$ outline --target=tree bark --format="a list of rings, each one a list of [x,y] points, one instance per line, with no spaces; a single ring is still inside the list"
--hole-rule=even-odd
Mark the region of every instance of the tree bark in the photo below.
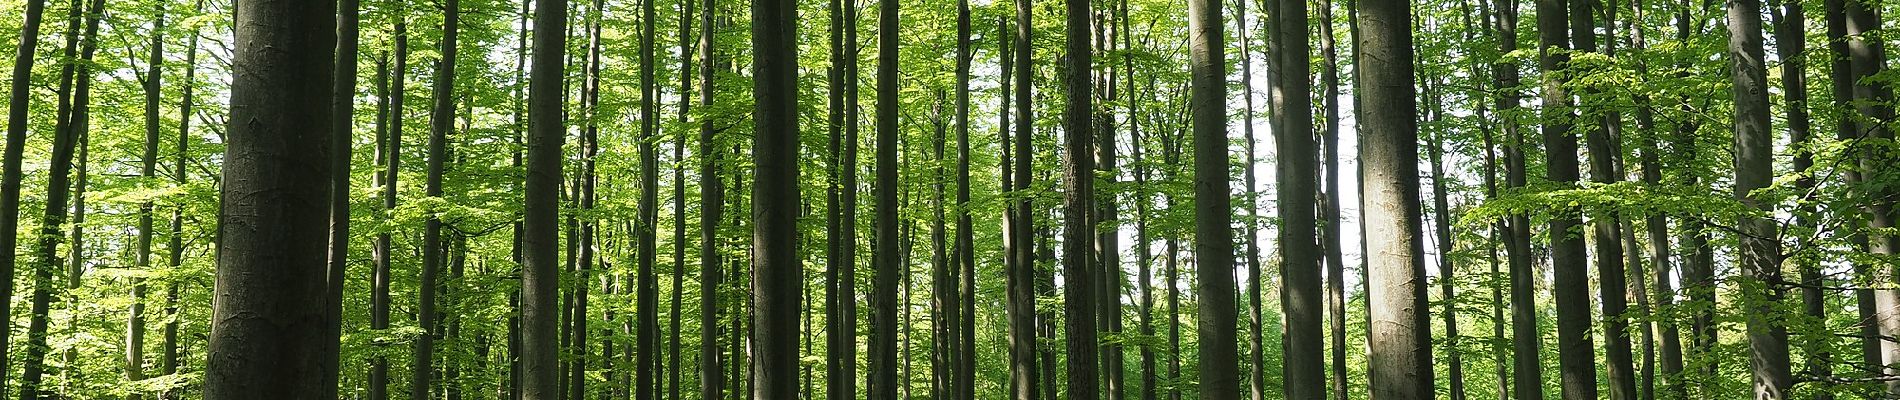
[[[1894,116],[1893,108],[1885,103],[1893,98],[1892,88],[1868,81],[1885,69],[1884,45],[1881,41],[1865,39],[1867,33],[1881,31],[1883,23],[1878,8],[1857,2],[1849,2],[1845,5],[1847,42],[1852,67],[1856,107],[1861,117],[1866,119],[1858,128],[1860,142],[1869,139],[1891,139],[1895,134],[1883,124]],[[1885,366],[1876,370],[1883,376],[1900,375],[1900,345],[1887,340],[1871,339],[1877,337],[1893,337],[1900,333],[1900,290],[1871,290],[1871,301],[1863,301],[1873,312],[1864,319],[1874,325],[1865,352],[1873,356],[1868,357],[1869,364]],[[1894,227],[1896,222],[1889,188],[1863,189],[1873,201],[1865,207],[1867,230],[1873,232]],[[1882,171],[1889,163],[1877,151],[1857,148],[1860,177],[1864,182],[1879,182],[1889,174]],[[1876,233],[1867,235],[1867,251],[1878,256],[1890,256],[1900,251],[1900,235],[1884,235]],[[1891,281],[1896,273],[1894,269],[1869,264],[1862,273],[1870,281]],[[1900,395],[1900,380],[1889,380],[1884,384],[1888,395]]]
[[[45,357],[50,350],[48,346],[50,306],[54,298],[65,294],[64,286],[54,282],[54,273],[67,265],[58,250],[65,238],[64,226],[69,216],[68,206],[74,193],[71,189],[74,155],[90,128],[90,89],[92,81],[91,61],[97,46],[97,31],[104,9],[103,1],[95,0],[82,10],[79,0],[72,1],[65,56],[70,61],[61,69],[59,99],[49,164],[44,211],[37,243],[33,285],[31,293],[26,355],[20,380],[22,399],[53,397],[55,390],[41,387],[46,368]],[[84,34],[80,33],[80,23],[85,20]]]
[[[1016,72],[1014,97],[1016,112],[1012,171],[1014,187],[1010,189],[1014,212],[1005,223],[1010,227],[1007,234],[1012,261],[1006,273],[1012,369],[1011,380],[1014,400],[1035,400],[1039,396],[1036,333],[1037,328],[1034,235],[1032,228],[1034,224],[1033,200],[1025,190],[1031,186],[1031,171],[1034,154],[1030,152],[1031,136],[1035,129],[1032,98],[1034,67],[1032,55],[1033,49],[1032,0],[1015,0],[1015,48],[1005,52],[1014,56],[1013,62],[1005,65],[1004,70]]]
[[[549,34],[564,31],[567,17],[567,0],[536,0],[533,45],[533,62],[529,85],[528,134],[528,153],[523,224],[522,331],[522,398],[528,400],[552,400],[558,398],[559,384],[557,357],[560,351],[556,329],[559,311],[558,232],[559,187],[562,180],[561,155],[564,139],[563,90],[564,82],[566,34]]]
[[[1276,150],[1276,195],[1280,219],[1281,273],[1285,336],[1283,361],[1286,399],[1319,399],[1326,397],[1324,358],[1325,339],[1321,332],[1324,303],[1321,263],[1324,256],[1318,242],[1317,199],[1319,173],[1315,162],[1318,158],[1312,123],[1310,40],[1307,2],[1299,0],[1272,0],[1278,2],[1271,26],[1271,49],[1274,74],[1272,104]],[[1255,366],[1260,366],[1260,338],[1257,331],[1252,339],[1256,348]],[[1258,301],[1260,287],[1257,278],[1248,295]],[[1256,261],[1249,260],[1252,275],[1260,274]],[[1254,326],[1258,331],[1260,317],[1256,311]],[[1257,250],[1249,249],[1250,259]],[[1250,187],[1253,178],[1247,177]]]
[[[1089,400],[1100,396],[1098,368],[1097,318],[1095,307],[1097,285],[1095,273],[1097,266],[1092,242],[1095,238],[1094,203],[1094,160],[1091,150],[1095,141],[1092,119],[1093,107],[1091,5],[1090,0],[1065,0],[1066,63],[1063,67],[1066,101],[1063,116],[1064,137],[1063,189],[1063,240],[1062,265],[1064,304],[1064,328],[1067,338],[1067,394],[1069,398]]]
[[[148,180],[156,179],[160,133],[160,108],[163,56],[164,7],[158,4],[154,11],[151,46],[143,82],[145,139],[141,159],[140,176]],[[131,303],[127,319],[125,359],[125,377],[128,382],[137,382],[145,379],[144,363],[145,323],[145,298],[148,290],[144,279],[134,278]],[[136,265],[140,269],[149,271],[151,264],[153,229],[153,203],[148,200],[139,204]],[[74,263],[81,261],[79,250],[83,248],[83,239],[79,233],[83,226],[84,210],[84,188],[86,184],[86,144],[81,144],[79,185],[76,191],[76,212],[72,251]],[[142,393],[135,392],[127,396],[128,400],[143,399]],[[331,310],[332,315],[338,315],[340,304]],[[78,287],[78,279],[72,279],[71,285]],[[339,40],[344,39],[339,25]],[[337,263],[332,261],[331,268],[335,270]],[[343,15],[339,13],[339,24]],[[338,279],[333,273],[331,279]]]
[[[1565,400],[1597,399],[1595,350],[1591,337],[1591,318],[1587,257],[1582,238],[1568,233],[1581,222],[1577,207],[1562,207],[1550,220],[1552,266],[1555,271],[1552,284],[1557,318],[1559,358],[1562,395]],[[1575,115],[1562,75],[1567,73],[1571,39],[1566,24],[1570,11],[1563,0],[1537,0],[1537,28],[1540,39],[1540,68],[1545,72],[1542,133],[1547,154],[1546,173],[1548,180],[1563,186],[1575,185],[1579,178],[1576,138],[1570,133]]]
[[[429,213],[425,221],[423,239],[423,260],[418,288],[417,320],[424,333],[417,338],[413,355],[410,394],[411,398],[418,399],[429,397],[431,385],[435,369],[434,361],[435,341],[441,334],[437,332],[439,276],[444,267],[446,254],[442,232],[442,221],[438,213]],[[425,197],[441,197],[444,165],[447,161],[447,136],[454,127],[454,83],[459,25],[459,0],[447,0],[444,4],[444,19],[439,52],[442,56],[437,62],[432,91],[433,105],[430,120],[431,125],[425,181]]]
[[[1361,4],[1357,14],[1362,33],[1355,48],[1362,71],[1359,76],[1363,108],[1360,155],[1364,168],[1362,173],[1368,262],[1367,280],[1370,305],[1370,396],[1381,399],[1429,399],[1433,392],[1433,372],[1423,268],[1422,225],[1417,166],[1418,120],[1413,68],[1412,21],[1404,2],[1371,1]]]
[[[755,58],[753,95],[757,102],[753,119],[756,135],[753,152],[754,165],[753,208],[754,245],[752,265],[753,355],[752,369],[753,397],[763,399],[791,399],[797,396],[798,318],[803,276],[797,249],[797,219],[801,205],[799,190],[796,37],[797,6],[792,0],[761,0],[752,3],[752,42]],[[890,15],[889,26],[896,23],[894,15]]]
[[[1773,215],[1774,204],[1757,197],[1753,191],[1767,187],[1772,179],[1773,148],[1770,131],[1770,111],[1764,57],[1760,0],[1728,0],[1726,4],[1730,53],[1735,99],[1735,196],[1745,205],[1755,210]],[[1747,333],[1751,371],[1754,378],[1754,398],[1758,400],[1787,399],[1792,385],[1786,326],[1773,320],[1771,316],[1778,312],[1782,289],[1772,286],[1781,281],[1780,263],[1783,257],[1777,227],[1769,217],[1746,214],[1739,223],[1741,230],[1739,259],[1745,275],[1743,301],[1747,316]]]
[[[330,184],[330,228],[327,283],[328,291],[325,296],[325,309],[329,314],[328,334],[335,339],[328,342],[329,347],[323,356],[328,370],[338,370],[342,337],[343,299],[346,282],[350,240],[350,183],[354,137],[355,100],[358,68],[360,2],[356,0],[340,0],[337,13],[335,75],[333,90],[333,133],[331,139],[333,175]],[[338,391],[340,373],[326,376],[323,396],[334,397]],[[155,37],[154,49],[159,47]]]
[[[190,123],[193,109],[198,35],[193,34],[188,41],[185,59],[185,73],[181,90],[179,134],[177,138],[174,177],[173,184],[182,188],[187,182],[187,166],[189,155]],[[166,318],[162,330],[161,358],[159,362],[160,374],[168,376],[178,373],[179,353],[178,324],[180,288],[176,282],[167,283],[165,303]],[[168,264],[169,269],[176,269],[182,265],[184,248],[183,233],[183,204],[173,208],[171,217]],[[159,392],[159,398],[167,400],[174,398],[175,391]],[[202,0],[194,3],[194,14],[202,10]]]
[[[25,2],[18,44],[10,77],[5,150],[0,156],[0,201],[0,286],[12,294],[16,268],[20,197],[23,175],[22,166],[29,124],[29,114],[32,96],[32,71],[36,55],[46,0],[29,0]],[[0,363],[8,359],[11,329],[0,329]],[[0,301],[0,315],[11,316],[11,301]]]
[[[895,399],[898,392],[898,285],[900,271],[905,268],[900,253],[898,216],[897,102],[898,80],[898,4],[896,0],[880,0],[878,8],[878,54],[876,78],[875,197],[875,232],[873,240],[873,280],[870,300],[872,304],[872,319],[868,380],[870,398]]]
[[[236,5],[237,40],[233,60],[230,125],[226,130],[227,147],[222,179],[218,268],[212,329],[205,378],[206,399],[276,398],[281,399],[320,399],[328,375],[337,373],[321,362],[327,341],[336,340],[327,331],[330,316],[317,306],[326,294],[326,254],[330,170],[335,18],[297,18],[292,16],[327,16],[335,13],[335,3],[246,0]]]

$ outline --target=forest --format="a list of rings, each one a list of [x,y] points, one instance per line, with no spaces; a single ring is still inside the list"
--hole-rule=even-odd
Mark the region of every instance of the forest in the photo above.
[[[0,0],[0,41],[10,42],[5,145],[0,157],[0,399],[963,400],[1900,399],[1900,125],[1882,15],[1900,11],[1900,2],[1872,0],[1182,0]]]

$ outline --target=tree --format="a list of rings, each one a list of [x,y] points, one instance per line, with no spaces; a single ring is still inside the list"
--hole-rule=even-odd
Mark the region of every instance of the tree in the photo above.
[[[383,90],[383,111],[391,120],[386,123],[387,137],[382,140],[381,157],[385,168],[382,172],[381,182],[382,204],[385,213],[393,214],[397,206],[401,156],[406,76],[407,64],[407,39],[406,9],[399,7],[394,30],[394,65]],[[378,232],[375,243],[374,257],[375,269],[372,280],[371,329],[389,329],[390,299],[393,250],[391,233],[385,230]],[[371,359],[369,392],[372,399],[380,400],[388,398],[388,362],[386,357],[379,355]]]
[[[1763,213],[1773,213],[1773,206],[1757,197],[1756,190],[1768,186],[1771,176],[1772,147],[1770,143],[1768,102],[1760,2],[1755,0],[1731,0],[1725,3],[1729,26],[1729,50],[1733,76],[1735,103],[1735,195],[1743,204]],[[1751,371],[1754,378],[1754,398],[1761,400],[1788,398],[1792,379],[1790,370],[1786,326],[1770,321],[1782,296],[1781,289],[1768,286],[1772,282],[1780,282],[1780,262],[1782,258],[1777,227],[1761,215],[1744,215],[1738,224],[1743,231],[1740,260],[1747,280],[1743,281]]]
[[[444,3],[444,19],[439,52],[441,56],[437,63],[432,94],[433,105],[430,118],[431,132],[428,147],[427,171],[425,183],[425,196],[441,197],[449,131],[454,129],[454,88],[459,22],[459,0],[449,0]],[[446,252],[443,235],[443,221],[438,213],[431,213],[425,221],[423,240],[423,260],[418,291],[418,325],[426,332],[417,339],[413,356],[410,398],[428,398],[433,379],[421,379],[434,374],[435,344],[437,337],[439,276],[445,265]]]
[[[1317,151],[1313,133],[1310,73],[1310,42],[1306,2],[1297,0],[1279,1],[1271,30],[1274,78],[1273,114],[1276,118],[1276,194],[1281,223],[1278,242],[1281,246],[1281,278],[1286,322],[1284,368],[1286,398],[1318,399],[1325,396],[1323,357],[1324,339],[1320,332],[1323,302],[1320,263],[1323,255],[1318,244],[1317,209],[1318,171],[1315,165]]]
[[[1189,1],[1190,42],[1193,143],[1195,162],[1195,252],[1198,268],[1194,287],[1201,293],[1218,294],[1204,297],[1200,306],[1198,332],[1203,341],[1199,350],[1202,400],[1234,400],[1240,397],[1235,329],[1236,307],[1232,298],[1223,294],[1235,292],[1235,283],[1230,269],[1233,264],[1230,197],[1228,185],[1229,157],[1227,151],[1225,95],[1225,51],[1221,5],[1217,0]]]
[[[58,249],[65,237],[64,226],[68,217],[74,154],[80,142],[90,129],[90,92],[93,79],[91,63],[97,47],[98,27],[104,11],[103,2],[94,0],[85,8],[76,0],[71,5],[65,54],[68,63],[61,68],[59,98],[47,183],[45,206],[36,247],[36,255],[25,358],[22,369],[20,394],[23,399],[51,397],[51,390],[42,387],[48,343],[50,305],[57,289],[53,280],[53,273],[65,265]],[[80,31],[81,20],[86,21],[83,35]]]
[[[873,280],[870,298],[872,310],[871,342],[869,349],[869,398],[898,398],[898,288],[900,271],[907,268],[900,257],[900,244],[898,220],[897,142],[898,116],[897,92],[899,37],[898,4],[896,0],[880,0],[878,10],[878,54],[876,84],[875,190],[875,231],[873,239]]]
[[[798,261],[796,220],[799,212],[798,167],[797,75],[796,58],[796,1],[769,0],[752,3],[752,43],[755,60],[753,68],[757,81],[753,88],[754,99],[758,99],[753,117],[755,136],[753,154],[756,181],[752,191],[754,238],[752,292],[754,361],[752,365],[753,397],[770,399],[788,399],[797,397],[798,322],[801,300],[802,267]],[[885,10],[886,26],[894,30],[896,9]]]
[[[1583,239],[1569,233],[1580,221],[1577,210],[1572,206],[1550,220],[1554,296],[1558,329],[1559,364],[1563,398],[1567,400],[1597,399],[1594,347],[1590,338],[1590,319],[1587,269]],[[1562,0],[1537,0],[1537,29],[1540,40],[1540,67],[1544,72],[1542,134],[1547,155],[1546,178],[1561,185],[1574,185],[1579,179],[1576,138],[1570,134],[1575,116],[1564,84],[1571,38],[1566,31],[1568,10]]]
[[[1413,84],[1412,22],[1405,3],[1393,1],[1369,1],[1360,5],[1357,16],[1362,30],[1356,48],[1362,109],[1360,159],[1364,168],[1362,209],[1366,212],[1369,300],[1371,304],[1370,377],[1372,397],[1385,399],[1423,399],[1431,397],[1433,372],[1423,270],[1422,222],[1417,169],[1418,110]]]
[[[1063,68],[1067,102],[1063,113],[1064,140],[1063,187],[1063,237],[1062,265],[1064,301],[1064,330],[1067,335],[1067,396],[1079,399],[1096,399],[1100,394],[1098,368],[1097,318],[1094,307],[1097,285],[1093,270],[1097,269],[1093,243],[1096,224],[1094,217],[1095,193],[1093,176],[1095,168],[1091,151],[1095,140],[1092,121],[1093,101],[1091,26],[1093,13],[1090,0],[1065,0],[1066,63]]]
[[[566,0],[536,0],[533,47],[533,69],[530,74],[528,121],[528,154],[523,223],[522,326],[522,398],[528,400],[552,400],[558,397],[557,355],[558,279],[557,264],[559,186],[563,176],[560,162],[564,128],[561,93],[564,82],[565,35],[545,34],[561,31],[566,23],[567,7]]]
[[[1034,400],[1038,397],[1036,358],[1035,254],[1032,227],[1034,223],[1033,201],[1024,190],[1030,187],[1033,155],[1029,149],[1034,126],[1032,99],[1034,70],[1032,41],[1033,25],[1032,0],[1015,0],[1015,22],[1014,48],[1003,52],[1015,57],[1013,61],[1006,61],[1003,70],[1015,72],[1014,95],[1016,115],[1011,159],[1015,164],[1010,167],[1012,187],[1007,187],[1013,199],[1009,216],[1004,222],[1008,227],[1006,251],[1010,253],[1006,268],[1006,283],[1011,371],[1010,386],[1013,400]]]
[[[8,292],[12,292],[16,267],[16,255],[18,238],[20,190],[23,179],[22,166],[29,124],[29,108],[31,104],[30,85],[32,81],[32,71],[40,35],[40,27],[44,12],[45,0],[27,0],[25,7],[9,82],[9,97],[5,150],[0,158],[0,202],[0,256],[0,278]],[[0,362],[8,359],[10,329],[0,329]],[[11,316],[11,301],[0,302],[0,315]]]
[[[226,299],[215,303],[209,358],[205,367],[205,397],[211,399],[268,398],[319,398],[326,375],[338,372],[324,369],[319,352],[335,337],[327,335],[328,317],[320,307],[298,306],[321,302],[327,290],[326,252],[330,171],[329,159],[332,112],[335,19],[293,17],[333,15],[336,5],[329,2],[284,2],[248,0],[238,4],[236,45],[233,60],[236,71],[230,95],[232,123],[227,127],[227,153],[223,176],[216,297]]]

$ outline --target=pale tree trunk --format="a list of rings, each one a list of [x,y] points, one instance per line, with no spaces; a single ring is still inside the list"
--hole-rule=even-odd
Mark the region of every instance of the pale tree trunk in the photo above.
[[[1417,169],[1418,111],[1413,83],[1412,22],[1404,2],[1372,1],[1360,5],[1357,15],[1362,32],[1355,47],[1361,71],[1358,75],[1362,106],[1360,159],[1364,168],[1362,175],[1368,262],[1367,279],[1370,308],[1370,395],[1379,399],[1429,399],[1433,392],[1433,372],[1423,267],[1422,221]]]

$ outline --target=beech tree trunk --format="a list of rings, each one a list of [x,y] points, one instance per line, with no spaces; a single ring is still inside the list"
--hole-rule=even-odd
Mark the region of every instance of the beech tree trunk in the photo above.
[[[1362,106],[1360,159],[1364,168],[1362,175],[1368,262],[1367,279],[1370,308],[1370,395],[1376,399],[1429,399],[1433,393],[1433,371],[1423,263],[1422,224],[1417,165],[1418,122],[1416,96],[1413,86],[1413,47],[1411,18],[1405,3],[1393,1],[1370,1],[1360,5],[1357,13],[1362,32],[1355,47],[1361,72],[1358,77],[1362,96],[1356,96]]]

